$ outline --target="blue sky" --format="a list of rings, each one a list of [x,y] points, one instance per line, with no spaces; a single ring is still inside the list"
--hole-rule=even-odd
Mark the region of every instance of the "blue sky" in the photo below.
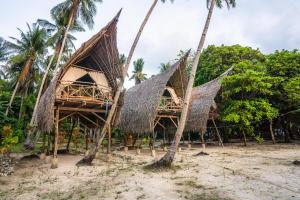
[[[211,24],[206,42],[206,46],[212,44],[219,45],[224,44],[228,45],[239,44],[261,49],[265,53],[270,53],[277,49],[295,49],[300,47],[300,0],[237,0],[237,7],[228,11],[225,7],[221,10],[216,8]],[[134,59],[142,57],[145,61],[145,72],[150,76],[159,72],[158,66],[162,62],[167,62],[175,59],[178,52],[182,49],[196,48],[204,24],[207,11],[205,4],[206,0],[175,0],[175,3],[159,3],[148,23],[135,53]],[[77,47],[98,31],[115,15],[120,8],[124,8],[118,26],[118,42],[119,52],[127,54],[140,24],[151,4],[153,0],[103,0],[103,3],[98,5],[98,12],[95,18],[95,25],[93,30],[88,30],[84,33],[75,34],[77,38],[76,45]],[[17,28],[26,29],[26,22],[33,23],[39,18],[50,20],[50,9],[63,0],[4,0],[0,9],[0,35],[8,40],[8,36],[19,37]],[[127,81],[126,88],[131,86],[135,83]]]

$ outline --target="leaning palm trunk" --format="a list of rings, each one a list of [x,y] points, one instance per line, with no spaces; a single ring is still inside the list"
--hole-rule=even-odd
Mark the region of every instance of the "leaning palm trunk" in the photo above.
[[[101,144],[105,137],[114,115],[118,102],[121,93],[123,89],[123,86],[126,75],[134,52],[141,35],[143,30],[149,19],[154,9],[157,4],[158,0],[154,0],[154,1],[151,7],[141,25],[134,41],[129,53],[129,55],[125,63],[125,65],[123,69],[122,78],[118,86],[114,99],[113,104],[109,112],[109,114],[106,121],[96,145],[92,151],[90,151],[90,154],[86,156],[81,160],[77,163],[77,165],[86,164],[91,164],[96,155],[96,154],[99,150]]]
[[[71,26],[74,22],[76,14],[78,10],[79,2],[78,0],[75,0],[74,3],[72,11],[70,15],[69,21],[64,35],[63,39],[58,56],[55,68],[54,69],[54,75],[56,74],[59,68],[60,60],[61,62],[62,55],[66,42],[69,31],[69,30]]]
[[[19,88],[19,86],[20,82],[18,81],[15,87],[11,97],[10,101],[6,110],[5,115],[7,116],[9,111],[11,108],[11,106],[15,97],[16,93]]]
[[[170,167],[174,159],[175,155],[177,149],[184,130],[188,112],[189,104],[191,96],[195,75],[199,60],[201,52],[203,48],[205,40],[209,26],[213,11],[215,4],[215,0],[212,0],[211,3],[203,32],[197,50],[193,63],[191,73],[188,84],[185,97],[182,111],[179,124],[172,143],[170,147],[164,157],[163,157],[157,162],[152,165],[155,167]]]
[[[24,66],[24,67],[21,72],[15,87],[11,97],[10,101],[6,110],[5,115],[7,116],[12,104],[16,94],[20,86],[24,85],[24,84],[27,79],[34,62],[34,57],[32,56],[30,57],[29,57]]]

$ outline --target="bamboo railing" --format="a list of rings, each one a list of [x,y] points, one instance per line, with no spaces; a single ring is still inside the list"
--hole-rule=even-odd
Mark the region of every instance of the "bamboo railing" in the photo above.
[[[92,83],[85,82],[81,82],[75,81],[77,82],[64,81],[60,81],[59,84],[58,88],[61,88],[57,94],[56,93],[56,98],[62,100],[66,100],[66,101],[70,100],[91,101],[112,101],[112,92],[111,88],[103,85]]]
[[[180,111],[182,109],[183,105],[183,101],[182,99],[178,97],[178,98],[176,102],[173,98],[169,97],[162,97],[160,103],[159,108],[158,106],[158,111]]]

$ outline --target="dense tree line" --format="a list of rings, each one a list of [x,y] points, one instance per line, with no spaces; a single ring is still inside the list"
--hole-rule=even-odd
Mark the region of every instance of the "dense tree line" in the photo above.
[[[227,46],[217,46],[211,45],[206,48],[201,55],[196,77],[195,86],[198,86],[215,78],[231,67],[233,67],[232,74],[222,79],[222,89],[217,99],[221,116],[219,120],[220,126],[225,127],[224,131],[230,134],[242,134],[256,136],[260,136],[264,131],[265,135],[273,131],[269,129],[277,129],[277,134],[285,137],[285,141],[288,142],[292,139],[299,138],[299,127],[300,121],[299,117],[300,109],[300,101],[299,97],[300,93],[299,87],[300,63],[300,52],[296,50],[292,51],[284,50],[265,55],[257,49],[253,49],[249,47],[243,47],[239,45]]]

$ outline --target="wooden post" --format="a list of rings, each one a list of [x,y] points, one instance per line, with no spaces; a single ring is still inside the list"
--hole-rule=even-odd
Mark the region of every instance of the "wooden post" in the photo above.
[[[108,143],[107,146],[108,144],[107,149],[107,154],[110,154],[111,152],[111,126],[110,125],[106,126],[108,127],[107,134],[108,132]]]
[[[87,127],[85,126],[84,130],[85,140],[86,151],[88,150],[89,140],[88,142],[89,138],[87,132]]]
[[[58,145],[59,129],[59,107],[57,107],[55,120],[55,130],[54,147],[53,158],[51,164],[51,168],[53,169],[58,167],[58,161],[57,157]]]
[[[99,126],[97,126],[95,129],[96,140],[95,144],[96,142],[96,146],[97,145],[99,137]],[[97,123],[98,124],[98,120]]]
[[[166,140],[165,131],[165,127],[163,130],[163,145],[165,148],[166,144]]]
[[[201,130],[201,136],[202,148],[205,149],[206,148],[205,143],[204,136],[204,132],[205,131]]]
[[[48,134],[47,137],[48,135],[47,142],[47,155],[50,155],[50,149],[51,141],[51,137],[49,136],[51,136],[49,132]]]
[[[156,156],[155,151],[155,143],[154,145],[155,141],[155,134],[153,130],[152,132],[152,145],[151,152],[151,156],[155,157]]]
[[[212,121],[216,130],[218,139],[219,139],[219,144],[221,144],[222,148],[224,147],[223,142],[218,129],[215,122],[214,118],[212,118]]]

